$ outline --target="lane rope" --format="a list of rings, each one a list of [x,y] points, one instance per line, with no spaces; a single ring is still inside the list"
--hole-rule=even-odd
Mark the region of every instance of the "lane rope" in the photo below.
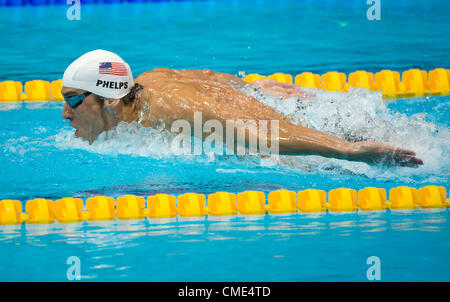
[[[358,70],[347,75],[339,72],[333,71],[320,75],[309,72],[304,72],[293,77],[292,75],[283,73],[276,73],[266,76],[254,73],[246,75],[243,80],[249,83],[261,79],[272,79],[281,82],[295,84],[303,87],[319,89],[326,91],[348,92],[351,87],[360,88],[364,88],[373,91],[381,91],[383,99],[437,96],[450,95],[450,70],[442,68],[437,68],[428,72],[417,69],[411,69],[403,72],[400,79],[400,73],[396,71],[385,70],[375,73]],[[19,81],[6,81],[0,82],[0,102],[45,101],[61,102],[64,100],[61,93],[62,85],[62,79],[53,81],[33,80],[23,83]]]
[[[286,190],[279,190],[270,192],[267,197],[264,192],[252,191],[247,191],[236,194],[227,192],[218,192],[207,195],[194,193],[187,193],[177,196],[166,194],[155,194],[146,198],[142,196],[128,195],[116,198],[103,196],[88,197],[85,202],[80,198],[68,197],[59,199],[55,201],[41,198],[26,201],[24,212],[22,208],[22,202],[18,200],[0,200],[0,225],[28,223],[53,223],[57,221],[61,223],[102,220],[160,218],[183,217],[224,216],[237,215],[255,215],[296,213],[345,212],[416,209],[445,208],[450,207],[450,200],[447,196],[446,187],[432,185],[417,189],[405,186],[396,187],[389,190],[389,201],[387,197],[386,190],[382,188],[368,187],[358,191],[347,188],[341,188],[330,190],[327,194],[324,190],[308,189],[297,192]]]

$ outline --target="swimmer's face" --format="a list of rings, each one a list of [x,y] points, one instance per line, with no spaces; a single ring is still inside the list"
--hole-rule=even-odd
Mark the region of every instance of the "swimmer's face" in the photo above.
[[[95,94],[89,94],[79,106],[74,109],[66,103],[64,105],[62,115],[63,119],[70,119],[70,125],[76,129],[75,136],[88,140],[90,144],[100,135],[100,133],[106,130],[106,122],[104,118],[102,105],[96,98]],[[80,94],[86,92],[85,90],[78,89],[67,87],[63,87],[61,93],[66,97]]]

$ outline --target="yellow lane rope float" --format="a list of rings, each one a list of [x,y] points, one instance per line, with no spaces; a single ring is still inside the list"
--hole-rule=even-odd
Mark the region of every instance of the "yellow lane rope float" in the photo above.
[[[322,75],[314,74],[310,72],[304,72],[294,77],[289,74],[277,73],[267,76],[256,74],[249,74],[242,79],[247,82],[266,78],[275,80],[280,82],[291,83],[308,88],[314,88],[329,91],[348,92],[350,87],[363,88],[373,91],[381,91],[384,99],[450,95],[450,70],[442,68],[438,68],[428,72],[417,69],[411,69],[403,72],[400,80],[400,73],[396,71],[385,70],[375,73],[363,71],[356,71],[348,75],[334,71],[328,72]],[[25,83],[25,85],[18,81],[8,81],[0,82],[0,102],[43,101],[54,101],[59,102],[64,100],[61,94],[62,80],[56,80],[51,82],[40,80],[33,80]]]
[[[290,74],[277,73],[267,76],[256,74],[250,74],[245,77],[243,81],[250,82],[266,78],[276,80],[280,82],[291,83],[309,88],[314,88],[329,91],[348,92],[350,87],[363,88],[373,91],[381,91],[382,95],[384,99],[415,97],[434,96],[442,96],[450,94],[450,71],[443,68],[438,68],[428,72],[417,69],[411,69],[403,72],[400,80],[400,72],[388,70],[383,70],[374,74],[370,72],[362,71],[356,71],[348,75],[348,82],[346,74],[333,71],[320,75],[309,72],[304,72],[298,75],[293,79]]]
[[[164,194],[158,194],[150,196],[146,199],[142,196],[126,195],[116,199],[104,196],[96,196],[87,199],[84,207],[82,199],[69,197],[54,201],[41,198],[25,201],[25,212],[22,211],[22,203],[17,200],[0,200],[0,225],[26,223],[30,224],[43,223],[52,223],[56,220],[61,223],[102,220],[159,218],[182,217],[224,216],[239,215],[258,215],[273,214],[327,212],[339,212],[376,211],[389,209],[446,208],[450,205],[450,199],[446,197],[446,187],[430,185],[419,189],[404,186],[393,188],[389,191],[389,201],[385,189],[369,187],[357,191],[349,188],[341,188],[330,190],[327,194],[324,190],[308,189],[297,192],[285,190],[278,190],[269,193],[267,197],[263,192],[251,191],[242,192],[238,194],[223,192],[212,193],[207,196],[195,193],[186,193],[179,196]]]

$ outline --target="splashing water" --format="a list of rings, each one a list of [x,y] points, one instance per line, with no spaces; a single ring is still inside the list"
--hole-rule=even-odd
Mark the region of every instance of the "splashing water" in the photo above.
[[[251,95],[261,102],[273,108],[277,111],[291,118],[294,123],[303,125],[349,141],[372,140],[389,143],[394,146],[410,149],[416,152],[417,156],[424,160],[424,165],[418,168],[408,168],[372,166],[362,163],[313,156],[295,157],[289,157],[290,165],[313,171],[332,170],[343,173],[363,174],[369,177],[391,178],[398,176],[430,176],[438,174],[448,177],[449,165],[449,153],[450,130],[444,126],[439,126],[431,122],[424,121],[434,112],[419,113],[408,116],[404,113],[394,112],[388,108],[388,101],[382,100],[381,93],[359,88],[350,88],[348,93],[331,92],[314,89],[302,88],[308,94],[315,94],[313,98],[293,97],[282,100],[263,93],[258,89],[254,89],[247,85],[243,91]],[[435,107],[448,106],[448,101],[440,99],[444,102]]]

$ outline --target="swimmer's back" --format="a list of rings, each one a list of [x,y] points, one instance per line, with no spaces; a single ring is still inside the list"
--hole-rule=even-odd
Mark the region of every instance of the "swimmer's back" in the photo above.
[[[176,70],[165,68],[158,68],[139,75],[134,81],[144,87],[136,109],[141,112],[147,108],[148,113],[144,114],[148,117],[150,125],[158,120],[164,120],[167,126],[180,119],[191,121],[195,112],[201,112],[205,120],[215,119],[225,124],[227,120],[283,120],[287,121],[287,117],[277,112],[272,108],[260,102],[250,95],[240,90],[236,86],[243,86],[247,83],[236,77],[229,74],[214,72],[210,70]]]

